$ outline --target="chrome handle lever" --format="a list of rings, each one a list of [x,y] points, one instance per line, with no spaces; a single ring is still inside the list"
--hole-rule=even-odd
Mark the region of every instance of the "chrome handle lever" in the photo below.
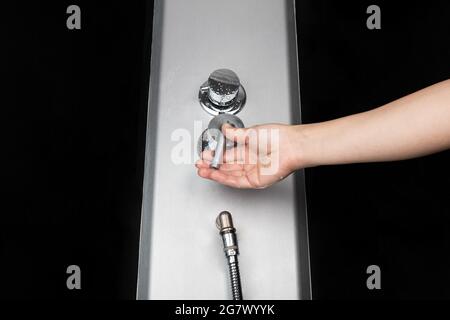
[[[234,141],[225,138],[222,132],[222,127],[224,124],[228,124],[236,128],[244,128],[244,123],[236,116],[228,114],[220,114],[212,119],[209,124],[207,129],[203,132],[199,139],[198,144],[198,153],[201,158],[204,150],[210,150],[214,152],[214,156],[211,162],[210,167],[218,169],[222,163],[223,155],[226,149],[232,149],[235,145]]]

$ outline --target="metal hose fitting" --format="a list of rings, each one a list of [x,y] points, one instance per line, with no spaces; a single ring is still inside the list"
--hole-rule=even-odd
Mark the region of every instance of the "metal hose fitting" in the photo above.
[[[229,269],[229,273],[231,285],[231,289],[232,295],[233,300],[243,300],[242,293],[238,260],[239,251],[236,234],[236,230],[234,227],[231,214],[226,211],[222,211],[219,215],[216,220],[216,225],[219,230],[222,237],[224,248],[225,255],[227,259]]]

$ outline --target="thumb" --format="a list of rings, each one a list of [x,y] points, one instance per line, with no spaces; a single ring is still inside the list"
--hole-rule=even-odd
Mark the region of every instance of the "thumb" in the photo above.
[[[226,138],[230,140],[238,142],[240,144],[244,144],[248,138],[249,130],[248,128],[236,128],[227,123],[222,126],[222,131]]]

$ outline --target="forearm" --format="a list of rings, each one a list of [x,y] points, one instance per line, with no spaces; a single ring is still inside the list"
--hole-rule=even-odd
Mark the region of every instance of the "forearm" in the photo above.
[[[300,154],[299,163],[301,167],[335,164],[402,160],[441,151],[450,147],[450,81],[447,80],[419,91],[378,108],[362,113],[330,121],[315,124],[301,125],[294,128]]]

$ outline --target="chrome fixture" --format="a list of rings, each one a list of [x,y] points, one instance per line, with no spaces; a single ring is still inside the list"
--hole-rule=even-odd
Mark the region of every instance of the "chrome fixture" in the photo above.
[[[230,114],[236,114],[241,111],[245,104],[246,100],[246,93],[244,88],[240,83],[240,81],[236,73],[228,69],[220,69],[213,72],[205,83],[200,87],[199,98],[200,103],[204,110],[210,114],[215,116],[223,113]]]
[[[238,260],[239,251],[236,234],[236,230],[234,227],[232,217],[230,213],[226,211],[222,211],[219,215],[216,220],[216,225],[219,230],[222,237],[225,255],[227,259],[229,270],[229,274],[231,283],[231,287],[232,295],[233,300],[243,300],[242,293]]]
[[[222,127],[224,124],[228,124],[236,128],[244,128],[244,123],[236,116],[228,114],[221,114],[214,117],[210,122],[207,129],[203,132],[198,141],[197,150],[200,157],[202,156],[202,152],[206,150],[214,151],[214,156],[211,162],[211,167],[217,170],[222,162],[223,154],[226,149],[230,149],[235,146],[235,142],[225,138],[222,132]]]

